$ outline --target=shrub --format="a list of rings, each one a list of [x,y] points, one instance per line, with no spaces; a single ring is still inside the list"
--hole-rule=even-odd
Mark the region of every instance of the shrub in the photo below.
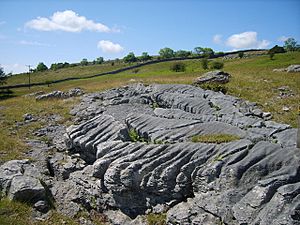
[[[269,56],[271,60],[273,60],[275,53],[273,52],[269,52]]]
[[[88,60],[85,58],[81,60],[80,64],[83,66],[87,66],[88,64]]]
[[[269,48],[268,54],[273,53],[285,53],[285,51],[283,47],[276,45],[275,46],[270,49]]]
[[[48,67],[42,62],[40,62],[37,66],[36,71],[40,71],[40,72],[48,70]]]
[[[184,63],[176,62],[178,63],[173,63],[175,64],[171,65],[171,71],[180,72],[184,72],[185,70],[185,64]]]
[[[211,69],[222,69],[224,67],[224,63],[222,62],[217,61],[213,61],[211,65]]]
[[[244,54],[244,52],[239,52],[238,54],[239,58],[243,58]]]
[[[135,74],[139,72],[139,69],[137,68],[135,69],[134,70],[133,68],[132,73],[136,73]]]
[[[208,59],[207,58],[203,58],[201,61],[202,68],[205,70],[209,69],[208,68]]]

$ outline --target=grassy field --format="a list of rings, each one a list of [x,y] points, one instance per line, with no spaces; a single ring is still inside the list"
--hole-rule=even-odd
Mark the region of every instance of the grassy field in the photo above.
[[[105,63],[97,65],[81,66],[72,67],[60,69],[56,70],[57,71],[52,70],[48,70],[44,72],[39,72],[31,73],[30,77],[31,81],[31,83],[46,82],[50,82],[54,80],[62,79],[72,77],[84,77],[101,73],[119,69],[127,65],[120,62],[121,63],[115,63],[113,66],[109,63]],[[24,84],[28,84],[28,78],[29,80],[28,74],[24,73],[25,74],[20,74],[15,76],[11,76],[8,80],[7,85]]]
[[[78,98],[67,100],[51,100],[38,102],[32,97],[25,97],[24,95],[34,92],[41,91],[49,92],[55,90],[68,90],[75,87],[83,88],[87,92],[99,91],[132,83],[141,82],[146,84],[157,83],[175,83],[192,84],[195,78],[207,71],[202,70],[200,60],[185,60],[186,72],[174,72],[170,70],[170,66],[175,62],[167,62],[144,66],[140,68],[113,75],[107,75],[90,79],[78,80],[70,81],[48,86],[37,86],[30,89],[26,88],[15,89],[12,97],[0,100],[0,163],[12,159],[24,158],[23,153],[27,151],[26,140],[31,138],[34,131],[46,124],[41,120],[21,126],[17,126],[17,123],[23,121],[23,114],[29,113],[42,118],[46,118],[50,115],[55,114],[61,115],[63,119],[60,122],[65,124],[70,122],[70,116],[68,113],[71,107],[79,102]],[[294,53],[279,54],[275,55],[274,60],[270,60],[268,56],[260,56],[252,58],[225,60],[224,71],[229,72],[232,76],[230,82],[225,85],[229,94],[257,103],[265,111],[271,112],[275,121],[289,124],[295,127],[297,118],[300,96],[299,90],[300,82],[300,73],[273,72],[272,69],[286,67],[292,64],[300,64],[300,52],[292,52]],[[55,72],[49,71],[32,75],[32,82],[39,82],[65,78],[65,77],[76,76],[81,77],[108,71],[125,66],[121,64],[113,66],[108,65],[100,65],[81,67],[77,67],[59,70]],[[5,220],[6,214],[7,203],[0,200],[0,224],[11,224]],[[19,83],[26,83],[27,75],[19,75],[8,79],[8,85]],[[283,99],[279,97],[280,92],[278,88],[287,85],[294,95]],[[24,221],[26,222],[18,224],[26,224],[27,214],[18,213],[19,221]],[[12,204],[11,214],[18,212],[19,205],[14,206]],[[282,111],[283,107],[290,107],[289,111]]]

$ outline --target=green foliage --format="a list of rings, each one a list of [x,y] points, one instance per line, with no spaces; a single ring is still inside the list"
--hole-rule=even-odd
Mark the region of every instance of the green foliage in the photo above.
[[[80,64],[83,66],[87,66],[88,64],[88,60],[85,58],[81,60]]]
[[[272,53],[276,54],[274,53],[285,53],[285,49],[283,47],[276,45],[275,46],[270,49],[269,48],[268,54]]]
[[[104,62],[104,58],[103,57],[99,57],[95,60],[95,64],[102,64]]]
[[[220,154],[219,154],[215,156],[213,160],[214,162],[219,161],[223,161],[224,160],[224,156]]]
[[[143,62],[153,59],[152,58],[147,52],[143,52],[141,56],[139,57],[140,61],[144,61]]]
[[[173,63],[170,68],[171,71],[180,72],[184,72],[186,67],[184,63],[180,62],[175,62],[177,63]]]
[[[55,63],[51,64],[50,69],[52,70],[56,70],[69,67],[70,65],[70,64],[66,62],[64,63]]]
[[[213,61],[211,64],[210,68],[213,69],[222,69],[224,67],[224,63],[219,61]]]
[[[227,134],[208,134],[206,135],[197,135],[192,137],[192,142],[210,143],[217,143],[217,144],[230,142],[233,141],[239,140],[240,138],[239,136]]]
[[[238,54],[239,58],[243,58],[244,56],[244,52],[239,52]]]
[[[136,74],[137,72],[138,74],[139,70],[140,69],[136,68],[131,71]]]
[[[202,68],[205,70],[209,69],[208,68],[208,59],[207,58],[203,58],[201,61]]]
[[[166,225],[166,214],[164,213],[158,214],[150,213],[152,214],[148,214],[146,218],[147,218],[148,225]]]
[[[7,77],[5,73],[3,68],[0,66],[0,85],[2,85],[6,84]]]
[[[273,60],[275,53],[276,52],[269,52],[268,54],[271,60]]]
[[[224,52],[220,51],[221,52],[216,52],[215,55],[218,56],[220,55],[224,55]]]
[[[190,56],[192,53],[189,51],[183,50],[179,50],[175,52],[175,56],[178,57],[186,58]]]
[[[221,93],[226,94],[228,92],[228,88],[225,86],[220,84],[214,83],[204,83],[206,84],[202,84],[198,86],[202,88],[202,89],[209,90],[217,92],[223,92]]]
[[[197,55],[201,55],[206,57],[210,57],[214,55],[214,53],[213,49],[209,48],[195,47],[194,50]]]
[[[297,41],[293,38],[288,38],[284,43],[284,49],[287,51],[296,51],[299,47],[299,45],[297,45]]]
[[[40,62],[37,66],[36,71],[41,72],[48,70],[48,67],[42,62]]]
[[[173,58],[175,55],[174,51],[170,48],[166,47],[162,49],[160,49],[159,54],[161,57],[165,59],[166,58]]]
[[[128,133],[129,135],[130,140],[133,142],[147,142],[143,137],[139,136],[138,132],[134,129],[132,128],[131,128]]]
[[[132,63],[137,61],[137,59],[134,53],[132,52],[131,51],[128,55],[123,58],[124,62],[127,63]]]

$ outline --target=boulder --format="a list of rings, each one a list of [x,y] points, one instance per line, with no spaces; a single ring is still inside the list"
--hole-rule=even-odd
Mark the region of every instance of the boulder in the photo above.
[[[8,197],[12,200],[20,201],[30,203],[34,203],[40,200],[45,199],[46,194],[43,186],[37,178],[28,176],[16,176],[12,179],[11,184],[8,193]]]
[[[286,70],[288,73],[295,72],[300,72],[300,65],[290,65],[290,66],[286,68]]]
[[[227,73],[222,71],[217,70],[215,71],[211,71],[206,73],[200,77],[196,79],[197,80],[193,83],[196,84],[213,83],[225,83],[229,82],[230,74]]]
[[[41,184],[40,179],[42,177],[40,173],[34,165],[29,162],[29,160],[13,160],[5,163],[0,167],[0,189],[4,195],[7,195],[10,199],[20,201],[31,203],[33,204],[40,200],[44,200],[46,197],[46,192],[44,186]]]

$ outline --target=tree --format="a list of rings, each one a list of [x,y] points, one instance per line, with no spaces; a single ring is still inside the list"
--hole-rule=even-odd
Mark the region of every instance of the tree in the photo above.
[[[238,54],[239,58],[243,58],[244,56],[244,52],[239,52]]]
[[[195,46],[194,51],[197,55],[201,55],[203,52],[203,48],[201,47],[196,47]]]
[[[36,70],[38,72],[42,72],[48,70],[48,67],[42,62],[41,62],[37,65]]]
[[[129,63],[136,62],[137,60],[137,58],[136,58],[134,53],[132,52],[131,51],[128,55],[123,58],[124,62]]]
[[[3,68],[1,66],[0,69],[0,85],[2,85],[6,84],[6,81],[7,77],[5,73]]]
[[[186,58],[190,56],[191,54],[191,52],[189,51],[183,50],[179,50],[175,52],[175,56],[178,57]]]
[[[274,53],[285,53],[285,49],[283,47],[276,45],[275,46],[270,49],[269,48],[268,54],[272,53],[276,54]]]
[[[287,51],[294,51],[296,50],[298,46],[297,45],[297,41],[293,38],[288,38],[284,43],[284,49]]]
[[[88,60],[85,58],[81,60],[80,64],[83,66],[87,66],[88,64]]]
[[[194,50],[197,55],[201,55],[207,57],[213,56],[214,54],[214,53],[213,49],[209,48],[195,47]]]
[[[152,57],[146,52],[143,52],[141,56],[138,58],[142,61],[146,61],[151,60]]]
[[[211,65],[211,69],[222,69],[224,67],[224,63],[222,62],[217,61],[213,61]]]
[[[95,62],[95,64],[102,64],[104,62],[104,58],[102,57],[98,57]]]
[[[174,56],[174,51],[170,48],[166,47],[162,49],[160,49],[159,54],[162,58],[173,58]]]

